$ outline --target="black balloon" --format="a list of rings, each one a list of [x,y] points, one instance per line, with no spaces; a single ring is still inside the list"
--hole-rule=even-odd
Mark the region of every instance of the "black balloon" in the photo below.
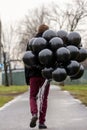
[[[42,76],[47,79],[52,79],[52,75],[53,69],[51,66],[50,68],[46,68],[42,69]]]
[[[63,47],[62,47],[58,49],[57,49],[56,53],[57,61],[60,62],[64,62],[62,63],[66,62],[65,63],[69,61],[70,59],[70,52],[67,48]]]
[[[28,44],[28,49],[32,51],[32,45],[34,41],[36,38],[32,38],[32,40],[31,38]]]
[[[57,36],[57,33],[55,31],[48,29],[50,30],[46,30],[43,34],[42,37],[44,38],[48,41],[52,39],[52,38]]]
[[[81,78],[84,73],[84,69],[83,65],[80,65],[79,71],[73,76],[69,77],[72,79],[70,80],[75,80]]]
[[[57,33],[57,36],[61,38],[63,40],[64,44],[65,44],[69,43],[67,42],[68,40],[67,35],[68,37],[68,33],[67,32],[63,30],[59,30]]]
[[[70,32],[69,34],[65,31],[64,30],[60,30],[57,32],[54,31],[50,29],[48,29],[43,33],[41,37],[35,37],[30,40],[27,46],[30,51],[25,52],[24,56],[23,57],[23,61],[26,66],[31,67],[39,68],[41,71],[42,76],[46,79],[52,79],[58,82],[61,82],[65,80],[68,75],[72,81],[73,80],[80,78],[83,75],[84,71],[84,67],[78,62],[80,62],[84,61],[87,57],[87,51],[86,49],[82,47],[81,41],[81,37],[79,33],[75,32]]]
[[[25,52],[25,53],[23,57],[23,60],[24,64],[30,67],[36,65],[37,63],[36,56],[31,52],[33,51],[29,51]]]
[[[82,47],[82,43],[81,42],[78,46],[78,48]]]
[[[80,65],[77,61],[73,60],[72,59],[68,65],[67,64],[66,70],[68,75],[71,76],[76,75],[74,74],[78,73],[79,69],[80,69]]]
[[[81,41],[81,37],[79,33],[75,32],[70,32],[68,35],[68,41],[70,45],[72,45],[79,46],[79,45]]]
[[[33,52],[38,53],[42,50],[46,48],[47,44],[47,42],[44,38],[40,37],[39,37],[35,39],[32,45]]]
[[[55,37],[53,38],[49,41],[51,50],[54,51],[56,51],[58,48],[63,47],[63,40],[61,38]]]
[[[59,68],[55,69],[52,73],[52,77],[55,81],[60,82],[64,81],[66,79],[67,75],[66,70],[63,68]]]
[[[46,66],[47,65],[51,65],[52,61],[53,55],[52,51],[48,49],[43,49],[43,50],[39,52],[38,56],[40,63]]]
[[[82,62],[82,61],[86,60],[87,56],[87,50],[84,48],[82,46],[79,50],[79,54],[76,59],[78,62]]]
[[[79,54],[79,50],[76,46],[72,45],[70,45],[65,48],[69,49],[70,53],[70,60],[75,60]]]

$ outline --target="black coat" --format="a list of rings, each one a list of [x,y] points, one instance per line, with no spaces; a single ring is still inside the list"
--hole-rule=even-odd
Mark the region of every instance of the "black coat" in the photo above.
[[[41,68],[31,67],[33,68],[27,68],[25,65],[25,76],[26,84],[29,85],[30,76],[31,77],[42,77],[41,72]],[[42,33],[38,33],[35,37],[41,37],[42,35]],[[28,51],[29,50],[27,45],[26,51]]]

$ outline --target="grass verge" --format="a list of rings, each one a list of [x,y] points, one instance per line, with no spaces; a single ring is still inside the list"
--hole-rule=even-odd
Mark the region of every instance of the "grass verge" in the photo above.
[[[13,98],[14,100],[14,96],[0,96],[0,107],[1,107],[6,103],[12,100]]]
[[[10,86],[8,87],[4,86],[0,86],[0,107],[4,105],[6,103],[10,101],[16,97],[16,96],[25,92],[28,90],[28,86]]]
[[[63,89],[61,90],[66,90],[70,92],[70,94],[74,96],[74,97],[78,99],[84,104],[87,106],[87,85],[67,85],[60,87]]]

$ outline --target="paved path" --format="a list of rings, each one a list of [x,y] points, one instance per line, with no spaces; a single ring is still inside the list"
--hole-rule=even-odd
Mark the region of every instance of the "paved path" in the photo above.
[[[48,104],[47,119],[46,123],[48,127],[48,129],[46,130],[87,130],[87,107],[81,104],[81,102],[73,98],[69,93],[65,91],[61,91],[58,87],[52,86],[52,89],[50,90],[49,99],[48,97],[49,102]],[[27,92],[19,96],[13,100],[8,104],[7,103],[4,107],[0,108],[0,130],[31,130],[31,128],[29,128],[29,124],[31,117],[29,106],[28,101],[29,103],[29,97],[28,92]],[[37,127],[33,129],[36,130],[38,130],[38,127]]]

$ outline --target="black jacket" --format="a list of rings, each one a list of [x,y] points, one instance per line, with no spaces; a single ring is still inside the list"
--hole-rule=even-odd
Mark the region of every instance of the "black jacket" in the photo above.
[[[29,85],[29,81],[30,77],[42,77],[41,72],[41,68],[31,67],[33,68],[27,68],[25,65],[25,76],[26,84]],[[42,35],[42,33],[38,33],[35,37],[41,37]],[[26,51],[30,50],[28,48],[28,47],[28,45]]]

